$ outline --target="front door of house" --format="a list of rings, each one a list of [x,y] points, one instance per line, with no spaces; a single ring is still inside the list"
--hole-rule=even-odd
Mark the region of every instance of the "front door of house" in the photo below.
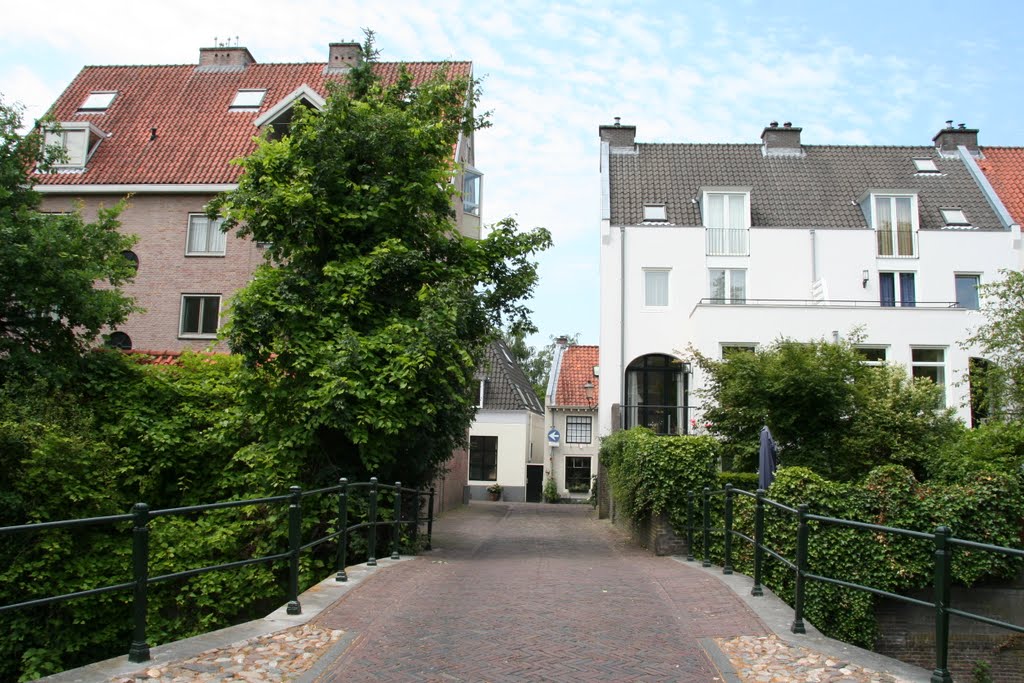
[[[544,465],[527,465],[526,502],[541,502],[542,498],[543,481]]]

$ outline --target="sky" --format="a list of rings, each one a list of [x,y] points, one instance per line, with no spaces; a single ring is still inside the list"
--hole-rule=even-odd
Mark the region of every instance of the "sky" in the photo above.
[[[538,331],[527,340],[536,347],[561,334],[579,334],[579,343],[598,344],[600,188],[598,127],[620,117],[623,124],[636,125],[638,142],[706,142],[757,143],[770,120],[800,125],[804,144],[926,145],[949,119],[978,129],[982,146],[1024,146],[1024,4],[1018,0],[934,1],[722,1],[515,2],[368,0],[276,0],[272,5],[232,0],[120,1],[49,0],[44,7],[24,2],[8,3],[0,29],[0,93],[4,101],[24,104],[28,121],[42,115],[83,66],[117,64],[193,64],[201,48],[236,39],[260,62],[326,62],[328,43],[362,39],[364,27],[375,31],[381,61],[471,60],[484,89],[480,108],[491,111],[491,127],[477,133],[476,167],[484,173],[483,210],[485,224],[511,216],[524,228],[543,226],[551,231],[555,245],[538,258],[540,280],[530,304]]]

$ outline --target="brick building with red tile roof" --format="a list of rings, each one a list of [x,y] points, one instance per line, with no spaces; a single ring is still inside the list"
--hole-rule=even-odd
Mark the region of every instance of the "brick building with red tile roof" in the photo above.
[[[332,43],[325,63],[259,64],[245,47],[201,48],[198,64],[143,66],[85,66],[49,110],[62,131],[47,134],[49,142],[65,145],[69,158],[53,173],[33,175],[37,190],[44,196],[43,211],[64,212],[80,206],[86,218],[130,195],[129,205],[121,215],[122,230],[140,237],[131,257],[138,265],[135,282],[126,289],[146,311],[132,316],[117,332],[118,347],[179,350],[217,348],[216,335],[231,295],[246,283],[263,258],[262,246],[228,232],[227,236],[205,217],[204,207],[216,194],[235,188],[243,169],[230,162],[252,152],[263,129],[287,126],[295,101],[317,108],[324,106],[330,82],[340,80],[361,57],[361,47],[354,43]],[[473,169],[457,180],[474,192],[454,201],[457,228],[465,235],[479,236],[479,175]],[[445,68],[450,78],[472,78],[471,62],[405,63],[416,85]],[[473,135],[458,141],[455,159],[469,170],[475,165]],[[373,67],[386,83],[399,75],[402,64],[380,62]]]

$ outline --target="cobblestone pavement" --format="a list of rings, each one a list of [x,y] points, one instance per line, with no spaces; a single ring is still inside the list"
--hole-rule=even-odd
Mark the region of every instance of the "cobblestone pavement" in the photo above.
[[[138,670],[134,675],[109,679],[111,683],[153,683],[299,680],[320,683],[348,681],[692,681],[897,683],[900,679],[783,642],[721,581],[709,574],[637,548],[607,522],[595,520],[589,506],[481,504],[447,514],[435,527],[434,551],[418,559],[403,561],[373,574],[307,624],[204,653],[190,660]],[[736,671],[727,678],[700,643],[714,643]]]

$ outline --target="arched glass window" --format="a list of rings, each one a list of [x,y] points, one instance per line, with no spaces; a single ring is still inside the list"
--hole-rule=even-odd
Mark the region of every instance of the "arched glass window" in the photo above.
[[[623,427],[646,426],[658,434],[684,434],[688,432],[687,416],[688,364],[671,356],[659,354],[651,354],[636,359],[628,366],[625,374],[626,388],[626,403],[623,422]]]
[[[132,340],[125,332],[115,331],[109,335],[106,345],[109,347],[127,351],[132,349]]]

